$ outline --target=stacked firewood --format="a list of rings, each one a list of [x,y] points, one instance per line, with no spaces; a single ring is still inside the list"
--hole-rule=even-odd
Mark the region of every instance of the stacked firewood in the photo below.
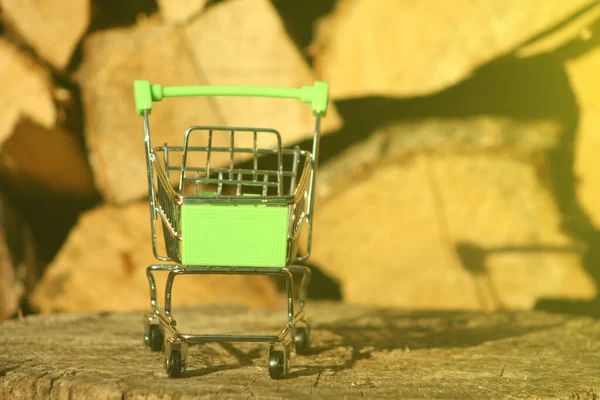
[[[330,84],[331,109],[324,121],[311,263],[327,278],[339,284],[344,301],[423,308],[532,308],[542,297],[588,300],[596,297],[596,278],[588,252],[600,224],[600,184],[594,156],[599,147],[600,81],[593,75],[600,67],[597,32],[600,8],[590,0],[574,0],[570,2],[463,0],[445,5],[435,1],[351,0],[295,2],[260,0],[137,0],[132,2],[0,0],[2,26],[0,40],[0,191],[0,318],[12,317],[24,306],[35,312],[101,309],[138,309],[147,307],[148,295],[145,267],[152,262],[146,171],[141,119],[134,112],[132,83],[137,78],[165,85],[243,85],[301,87],[322,79]],[[193,124],[272,127],[282,132],[283,146],[305,145],[312,136],[313,119],[306,105],[287,100],[220,97],[164,100],[150,116],[154,144],[181,144],[185,130]],[[234,301],[259,306],[279,305],[280,296],[275,282],[261,276],[236,278],[214,276],[179,279],[173,305],[212,301]]]

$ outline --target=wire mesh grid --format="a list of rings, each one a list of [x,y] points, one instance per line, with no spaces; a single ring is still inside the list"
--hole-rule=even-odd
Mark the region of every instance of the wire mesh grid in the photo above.
[[[280,133],[272,129],[212,127],[192,127],[187,130],[183,146],[171,146],[165,145],[156,149],[156,153],[162,156],[166,176],[180,195],[197,197],[208,196],[236,196],[255,195],[267,197],[293,196],[297,183],[298,177],[302,170],[300,163],[302,156],[306,154],[298,148],[292,149],[282,149]]]

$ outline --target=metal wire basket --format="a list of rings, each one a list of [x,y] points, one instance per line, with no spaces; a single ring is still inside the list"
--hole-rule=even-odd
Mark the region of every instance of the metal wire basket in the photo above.
[[[310,152],[298,148],[282,150],[280,133],[271,129],[193,126],[186,131],[183,146],[163,146],[154,149],[153,167],[157,176],[157,194],[154,207],[161,218],[168,259],[188,265],[281,267],[306,259],[309,254],[297,255],[301,229],[309,223],[313,194],[313,165]],[[236,154],[251,155],[251,166],[247,168],[235,167]],[[251,136],[252,147],[235,146],[238,136]],[[276,139],[274,147],[261,147],[260,137],[271,136]],[[230,147],[213,146],[215,136],[226,136]],[[201,146],[190,145],[192,136],[202,136]],[[214,167],[215,154],[221,158],[221,167]],[[203,219],[202,224],[186,223],[197,218]],[[261,224],[258,219],[266,220]],[[175,179],[177,186],[172,185]]]

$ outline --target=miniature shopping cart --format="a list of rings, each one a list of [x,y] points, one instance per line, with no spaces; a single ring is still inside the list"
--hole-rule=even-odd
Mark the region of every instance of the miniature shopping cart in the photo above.
[[[320,119],[326,116],[329,86],[323,82],[300,88],[231,87],[217,86],[164,87],[138,79],[134,84],[136,112],[143,117],[149,193],[153,249],[156,259],[171,264],[157,264],[147,267],[152,311],[145,315],[144,343],[153,351],[165,351],[165,368],[169,377],[180,377],[186,369],[188,345],[219,341],[268,342],[268,365],[270,376],[275,379],[284,377],[288,372],[291,347],[298,353],[305,353],[310,345],[310,323],[304,309],[311,270],[302,264],[310,255],[315,182],[318,156]],[[276,335],[240,335],[188,334],[179,331],[171,311],[171,296],[174,277],[188,274],[231,274],[285,276],[287,289],[287,325]],[[311,104],[315,122],[312,152],[298,148],[283,149],[280,133],[274,129],[202,126],[192,126],[185,132],[182,145],[165,145],[151,148],[149,118],[153,103],[169,97],[182,96],[243,96],[293,98]],[[163,314],[157,305],[155,271],[167,271]],[[161,222],[166,255],[161,255],[157,241],[157,219]],[[301,276],[299,295],[294,295],[294,274]],[[306,242],[302,252],[299,247],[301,239]]]

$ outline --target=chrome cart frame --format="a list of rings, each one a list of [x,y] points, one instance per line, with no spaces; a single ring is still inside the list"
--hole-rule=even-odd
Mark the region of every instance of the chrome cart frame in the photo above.
[[[268,367],[270,376],[275,379],[284,377],[289,373],[290,351],[293,347],[297,353],[306,353],[310,346],[310,321],[304,311],[311,272],[303,263],[309,258],[311,250],[315,184],[320,137],[320,118],[326,114],[328,86],[320,81],[313,87],[290,89],[246,87],[176,87],[166,88],[143,81],[135,81],[134,86],[137,113],[143,117],[153,254],[158,260],[174,264],[158,263],[147,268],[152,311],[144,315],[144,343],[153,351],[165,351],[165,368],[169,377],[181,377],[186,370],[189,345],[211,342],[267,342],[269,355]],[[201,274],[260,275],[285,278],[287,291],[287,323],[276,335],[241,335],[191,334],[178,331],[171,304],[173,282],[176,276]],[[298,98],[311,104],[315,118],[312,152],[298,149],[282,149],[280,133],[271,129],[193,126],[186,131],[183,146],[164,146],[153,148],[151,144],[149,117],[153,101],[159,101],[164,97],[219,94]],[[204,261],[186,263],[193,253],[189,246],[185,249],[184,214],[181,209],[187,204],[208,204],[224,206],[244,205],[284,207],[289,216],[284,260],[280,259],[272,265],[247,266],[241,258],[236,265],[205,265]],[[158,307],[154,272],[168,272],[165,290],[164,313]],[[258,143],[259,132],[275,135],[277,146],[273,149],[260,148]],[[237,152],[252,156],[253,168],[245,169],[234,166],[234,156]],[[234,137],[239,132],[253,133],[253,147],[236,147]],[[259,157],[266,154],[277,155],[277,167],[273,169],[258,168]],[[190,136],[197,131],[208,132],[208,144],[203,146],[190,145]],[[160,254],[158,249],[156,219],[161,220],[167,255]],[[230,146],[213,146],[213,136],[218,132],[230,132]],[[230,160],[228,168],[211,165],[211,154],[226,154]],[[192,167],[188,166],[189,156],[195,152],[204,156],[205,167]],[[308,228],[304,254],[298,254],[302,227]],[[215,193],[198,193],[198,185],[216,185]],[[173,188],[171,172],[180,172],[177,190]],[[301,276],[300,289],[297,297],[294,288],[295,274]],[[291,170],[283,170],[283,157],[292,158]],[[171,165],[173,155],[181,155],[181,165]],[[250,195],[242,192],[250,188],[259,188],[261,192]],[[194,185],[192,194],[186,194],[186,185],[189,181]],[[226,186],[235,188],[235,195],[223,193]],[[283,190],[285,184],[289,184],[289,191]],[[301,169],[300,158],[306,159]]]

